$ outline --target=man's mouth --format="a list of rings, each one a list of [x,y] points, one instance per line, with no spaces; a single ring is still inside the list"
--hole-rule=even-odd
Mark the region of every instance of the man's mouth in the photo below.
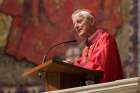
[[[78,29],[77,31],[79,32],[83,29]]]

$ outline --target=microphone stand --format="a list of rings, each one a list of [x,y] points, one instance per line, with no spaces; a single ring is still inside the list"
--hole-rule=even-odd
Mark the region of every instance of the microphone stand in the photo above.
[[[42,63],[43,63],[47,62],[45,61],[48,60],[47,56],[50,52],[51,50],[60,45],[64,44],[77,42],[77,40],[69,40],[71,41],[66,41],[56,44],[49,48],[49,49],[44,56],[43,59]],[[58,61],[57,59],[56,61]]]

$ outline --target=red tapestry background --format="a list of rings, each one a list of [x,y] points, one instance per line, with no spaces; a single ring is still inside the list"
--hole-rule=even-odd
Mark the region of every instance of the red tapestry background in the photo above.
[[[120,0],[3,0],[3,2],[0,8],[0,11],[10,16],[13,18],[10,32],[7,40],[7,44],[5,48],[7,53],[14,56],[18,59],[24,59],[24,58],[32,62],[32,63],[39,64],[42,62],[43,57],[50,47],[60,42],[66,41],[69,40],[73,40],[76,36],[74,32],[73,33],[73,28],[71,19],[71,15],[73,11],[79,8],[86,8],[91,10],[96,16],[98,20],[99,25],[98,26],[106,29],[112,33],[113,34],[115,34],[116,30],[122,23],[121,12],[119,8],[120,8]],[[51,51],[48,56],[61,55],[65,52],[64,50],[68,48],[67,45],[61,45],[63,46],[59,46]]]

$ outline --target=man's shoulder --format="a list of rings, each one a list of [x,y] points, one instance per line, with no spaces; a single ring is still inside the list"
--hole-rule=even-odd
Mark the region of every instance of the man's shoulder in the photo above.
[[[111,41],[116,42],[115,39],[115,37],[105,30],[101,29],[100,30],[100,40],[106,42],[113,42]]]
[[[112,35],[107,31],[103,29],[98,29],[98,30],[100,33],[101,38],[110,38],[108,37],[114,38],[114,36]]]

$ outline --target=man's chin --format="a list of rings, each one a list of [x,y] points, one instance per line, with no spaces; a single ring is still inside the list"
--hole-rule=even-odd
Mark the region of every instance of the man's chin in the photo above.
[[[79,37],[85,38],[85,34],[82,33],[78,35],[81,36]]]

